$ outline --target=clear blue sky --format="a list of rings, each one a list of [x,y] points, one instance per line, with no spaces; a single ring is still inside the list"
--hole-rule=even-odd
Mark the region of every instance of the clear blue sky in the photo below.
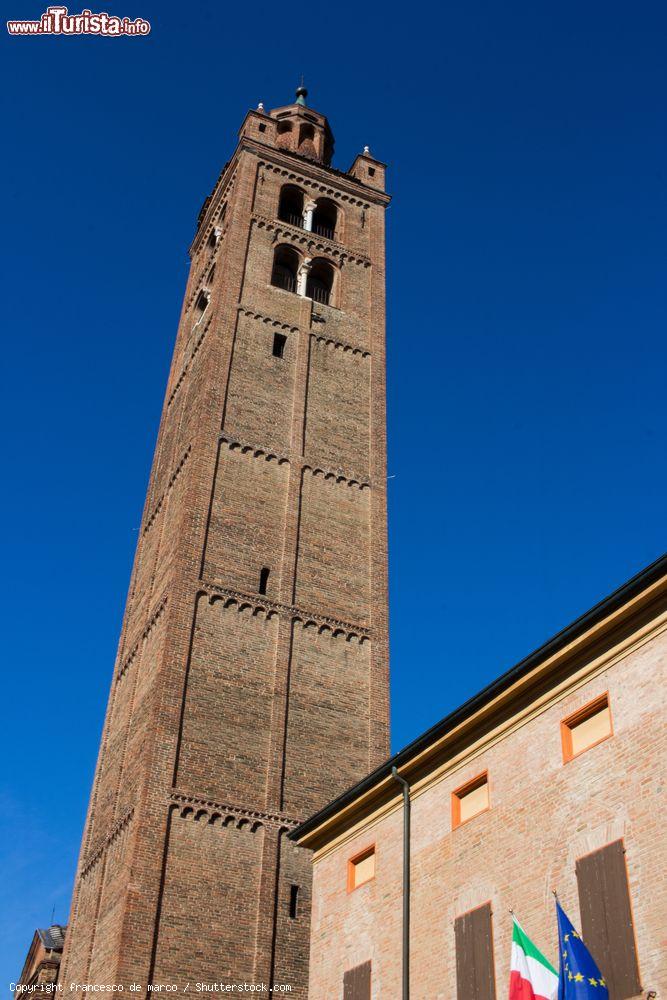
[[[666,7],[659,2],[467,3],[396,8],[359,4],[230,4],[105,0],[102,9],[152,21],[149,39],[3,38],[4,385],[3,596],[4,705],[0,875],[3,884],[0,984],[17,975],[35,926],[67,919],[70,891],[187,266],[187,250],[201,203],[233,149],[237,130],[248,107],[287,103],[303,71],[313,106],[329,115],[336,137],[336,165],[345,169],[365,143],[389,165],[389,435],[393,746],[400,747],[663,552],[665,537],[665,77]],[[39,16],[40,4],[7,0],[6,17]]]

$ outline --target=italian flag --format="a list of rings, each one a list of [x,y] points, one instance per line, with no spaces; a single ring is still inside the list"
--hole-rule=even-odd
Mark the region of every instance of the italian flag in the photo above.
[[[535,946],[525,933],[517,921],[513,918],[513,927],[509,1000],[556,1000],[558,989],[558,975],[553,967]]]

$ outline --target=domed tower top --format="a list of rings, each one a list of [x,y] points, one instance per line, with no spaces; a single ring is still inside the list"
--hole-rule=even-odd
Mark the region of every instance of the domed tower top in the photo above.
[[[269,112],[270,117],[277,121],[276,145],[328,165],[331,161],[334,147],[334,138],[326,117],[308,107],[306,103],[308,92],[302,83],[296,91],[294,103],[274,109]]]

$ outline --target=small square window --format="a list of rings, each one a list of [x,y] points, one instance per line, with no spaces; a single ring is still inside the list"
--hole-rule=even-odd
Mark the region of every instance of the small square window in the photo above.
[[[455,828],[490,808],[488,774],[485,772],[452,793],[452,828]]]
[[[371,167],[368,168],[368,173],[369,177],[374,177],[375,175],[375,168]]]
[[[262,133],[266,132],[266,124],[264,123],[260,123],[258,127],[260,133]]]
[[[605,694],[587,705],[561,722],[561,732],[563,755],[563,761],[567,762],[587,750],[607,739],[613,735],[611,715],[608,696]]]
[[[348,865],[348,891],[351,891],[372,880],[375,876],[375,845],[372,845],[349,860]]]

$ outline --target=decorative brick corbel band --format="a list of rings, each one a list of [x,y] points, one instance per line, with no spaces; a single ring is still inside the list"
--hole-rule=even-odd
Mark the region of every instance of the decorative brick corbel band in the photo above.
[[[134,807],[131,807],[115,825],[107,836],[83,862],[80,872],[80,877],[84,878],[124,829],[128,826],[134,815]]]
[[[354,355],[360,355],[364,358],[370,358],[370,352],[362,348],[354,346],[348,343],[316,334],[311,334],[312,338],[316,341],[328,347],[332,347],[335,349],[340,349],[345,353],[350,352]]]
[[[307,247],[309,252],[318,251],[327,256],[336,259],[340,262],[347,261],[361,265],[367,268],[371,266],[370,258],[356,251],[349,250],[343,245],[288,223],[261,215],[254,215],[253,220],[259,229],[263,228],[279,237],[287,237],[292,243]]]
[[[230,166],[230,160],[223,168],[217,179],[211,194],[205,201],[200,217],[197,233],[189,248],[189,254],[191,258],[198,252],[201,246],[205,246],[213,229],[218,221],[218,215],[222,202],[229,198],[234,188],[237,175],[236,165],[225,181],[225,176]]]
[[[226,445],[230,451],[240,451],[255,458],[263,458],[267,461],[277,461],[279,465],[294,463],[290,454],[280,454],[266,446],[243,441],[228,432],[224,432],[219,435],[219,442]],[[362,490],[371,488],[371,482],[355,473],[338,468],[334,469],[309,458],[301,462],[300,467],[303,472],[309,472],[316,476],[322,475],[326,480],[334,480],[339,483],[344,483],[350,487],[355,486]]]
[[[201,291],[211,292],[211,288],[205,284],[205,280],[210,270],[223,243],[229,227],[228,224],[218,227],[212,228],[211,232],[215,234],[216,238],[214,246],[211,247],[211,253],[201,264],[199,273],[188,298],[182,315],[187,316]]]
[[[297,605],[284,604],[256,594],[250,594],[219,585],[212,581],[202,581],[198,593],[207,597],[210,604],[223,602],[225,608],[234,607],[239,611],[251,610],[254,615],[265,615],[268,620],[275,615],[281,615],[301,624],[305,628],[316,628],[320,634],[330,634],[334,637],[343,637],[348,641],[357,641],[361,644],[370,640],[372,632],[366,626],[348,622],[309,611]]]
[[[295,828],[299,822],[296,818],[221,803],[176,791],[170,795],[170,804],[178,810],[180,817],[207,825],[238,829],[253,833],[262,827],[267,826],[289,829]]]
[[[299,333],[299,328],[268,316],[256,312],[240,304],[237,308],[240,314],[256,320],[268,325],[288,332],[295,333]]]
[[[244,454],[249,454],[255,458],[263,458],[267,461],[277,461],[279,465],[290,464],[288,457],[279,455],[273,450],[260,445],[256,445],[241,441],[226,434],[221,434],[219,437],[220,444],[226,444],[230,451],[240,451]]]
[[[325,480],[334,480],[338,483],[344,483],[349,487],[357,487],[361,490],[370,490],[371,486],[371,482],[360,478],[354,478],[352,474],[346,474],[338,470],[333,470],[316,465],[307,463],[302,465],[302,472],[311,472],[314,477],[323,476]]]
[[[204,280],[212,265],[217,260],[217,254],[224,245],[226,236],[229,228],[229,222],[225,224],[210,226],[203,246],[211,252],[204,256],[199,264],[199,271],[191,293],[183,311],[183,317],[187,316],[204,284]],[[215,235],[215,241],[213,245],[209,247],[208,244],[211,235]]]
[[[291,181],[295,181],[310,191],[315,191],[320,195],[324,194],[335,200],[358,206],[367,211],[370,209],[370,204],[347,193],[315,180],[303,174],[267,161],[260,161],[259,167],[271,172],[273,172]]]
[[[158,501],[153,511],[147,520],[142,532],[142,536],[146,535],[156,519],[164,502],[164,501],[175,482],[190,454],[192,446],[191,443],[186,449],[179,462],[169,479],[166,488],[164,492]]]
[[[296,334],[300,332],[300,328],[296,326],[288,324],[269,316],[257,312],[243,305],[237,307],[240,314],[272,327]],[[359,354],[367,358],[371,356],[369,351],[365,348],[348,342],[318,334],[309,334],[318,341],[337,348],[342,348],[344,352],[350,352],[354,354]]]
[[[190,355],[181,372],[167,401],[167,408],[171,405],[179,390],[199,349],[210,326],[211,321],[210,316],[193,348]]]
[[[148,636],[161,616],[167,604],[168,598],[167,594],[163,594],[158,603],[154,608],[149,617],[148,621],[141,634],[135,642],[130,652],[124,659],[118,670],[115,678],[116,682],[127,672],[138,652],[141,644]]]

